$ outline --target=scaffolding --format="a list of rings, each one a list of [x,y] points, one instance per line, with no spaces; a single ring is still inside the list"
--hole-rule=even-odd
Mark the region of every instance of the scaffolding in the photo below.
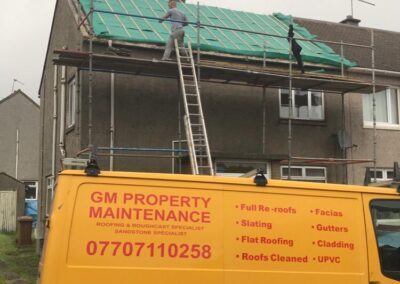
[[[336,45],[340,47],[340,55],[341,61],[340,72],[329,74],[308,73],[304,75],[294,74],[292,66],[291,38],[289,38],[288,52],[289,56],[287,72],[280,69],[267,69],[266,42],[264,46],[264,55],[260,65],[253,64],[249,70],[247,65],[205,60],[201,59],[201,29],[206,27],[288,39],[284,36],[208,24],[201,22],[201,7],[197,1],[197,21],[187,23],[194,26],[197,30],[197,58],[196,62],[199,81],[226,84],[263,87],[263,117],[265,126],[266,113],[266,88],[288,88],[291,95],[294,88],[303,90],[316,88],[334,93],[342,94],[342,130],[345,130],[344,99],[344,94],[354,92],[372,92],[373,110],[373,159],[346,159],[345,150],[342,159],[328,158],[295,157],[292,152],[293,110],[292,96],[289,95],[288,136],[288,149],[287,159],[283,161],[288,163],[288,179],[291,179],[291,165],[298,163],[320,163],[340,165],[363,163],[373,163],[374,178],[376,182],[377,153],[376,106],[375,92],[388,86],[376,83],[374,32],[371,28],[371,45],[366,45],[314,39],[294,38],[298,41],[305,41]],[[89,152],[91,157],[96,155],[96,149],[108,150],[111,157],[120,155],[113,152],[120,149],[112,147],[103,147],[95,148],[92,138],[93,116],[93,72],[104,72],[139,75],[166,78],[178,78],[178,72],[175,62],[164,62],[149,59],[97,54],[93,53],[93,43],[96,37],[92,24],[94,12],[126,16],[150,20],[160,20],[160,18],[112,11],[96,10],[94,6],[93,0],[90,0],[90,12],[80,19],[79,28],[84,25],[88,32],[89,52],[62,50],[55,50],[56,57],[53,61],[56,65],[71,66],[88,71],[89,82],[88,95],[88,148],[82,152]],[[371,81],[359,80],[345,76],[344,57],[344,50],[345,46],[371,50]],[[172,154],[172,159],[181,158],[185,150],[181,149],[181,142],[178,149],[153,149],[153,151],[168,152]],[[123,148],[127,151],[150,151],[150,149],[134,148]],[[266,132],[263,126],[263,153],[265,154]],[[261,61],[254,57],[254,62]],[[121,155],[124,156],[136,156],[134,155]]]

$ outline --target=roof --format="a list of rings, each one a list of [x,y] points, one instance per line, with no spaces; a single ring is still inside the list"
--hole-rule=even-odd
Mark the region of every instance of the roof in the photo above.
[[[19,184],[23,186],[25,186],[25,184],[21,181],[13,177],[5,172],[0,172],[0,178],[5,178],[9,180]]]
[[[34,101],[27,95],[19,89],[13,92],[13,93],[6,97],[1,100],[0,99],[0,104],[2,104],[2,103],[11,99],[17,95],[19,94],[23,96],[24,97],[38,108],[39,108],[39,105]]]
[[[217,26],[221,28],[206,26],[201,27],[200,44],[201,50],[233,54],[263,57],[266,48],[266,54],[268,58],[288,59],[288,43],[287,39],[288,25],[292,22],[292,18],[281,14],[265,15],[202,5],[200,9],[201,24]],[[100,38],[142,43],[163,44],[168,40],[170,28],[168,22],[161,24],[155,19],[165,15],[167,6],[165,0],[120,0],[116,1],[110,0],[94,1],[94,12],[93,26],[95,35]],[[299,39],[298,43],[303,47],[302,56],[304,61],[319,63],[336,66],[340,66],[341,58],[326,44],[304,41],[300,39],[316,39],[315,35],[311,34],[306,28],[294,23],[295,37]],[[188,16],[189,22],[195,23],[197,19],[197,5],[180,3],[179,8]],[[195,25],[189,25],[186,29],[186,36],[190,38],[195,48],[197,40],[197,30]],[[90,12],[90,0],[79,0],[85,13]],[[280,36],[280,38],[258,34],[245,33],[238,30],[246,30]],[[344,58],[343,63],[348,68],[356,65]],[[142,16],[154,18],[141,18],[136,16]],[[230,28],[235,30],[227,30],[222,28]],[[110,14],[110,12],[119,14]]]
[[[362,27],[339,23],[300,18],[295,18],[296,22],[306,28],[311,32],[318,35],[318,38],[322,40],[327,40],[340,42],[342,39],[344,42],[365,45],[371,45],[371,30],[374,34],[375,56],[375,64],[377,69],[392,71],[400,71],[400,33],[391,31]],[[357,62],[359,67],[372,68],[371,59],[371,49],[352,47],[344,47],[344,55],[350,60]],[[340,46],[331,45],[334,50],[340,53]]]

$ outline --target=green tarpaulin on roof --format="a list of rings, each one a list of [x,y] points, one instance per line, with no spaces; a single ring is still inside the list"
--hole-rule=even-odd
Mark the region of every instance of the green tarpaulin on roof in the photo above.
[[[201,27],[200,46],[201,50],[233,54],[263,57],[264,53],[264,46],[266,46],[266,54],[268,58],[288,59],[288,42],[286,38],[280,38],[247,33],[239,31],[233,31],[210,27]],[[165,44],[169,36],[170,28],[170,22],[165,22],[161,24],[156,20],[140,18],[131,16],[104,13],[96,11],[93,18],[93,26],[96,36],[102,38],[143,43]],[[266,15],[232,10],[223,8],[207,6],[200,6],[200,17],[201,23],[205,24],[283,36],[287,36],[288,26],[292,21],[291,17],[280,14]],[[117,12],[119,13],[159,18],[165,14],[168,8],[166,0],[94,0],[94,10]],[[302,56],[304,61],[339,66],[341,65],[341,57],[325,44],[303,41],[298,41],[302,48]],[[190,22],[197,22],[197,5],[179,3],[177,7],[186,14]],[[314,35],[310,34],[308,30],[294,23],[295,38],[315,39]],[[185,28],[186,38],[190,38],[195,48],[197,41],[197,30],[194,25],[190,25]],[[80,0],[84,12],[88,13],[90,9],[90,0]],[[357,65],[344,58],[343,62],[345,67],[352,67]]]

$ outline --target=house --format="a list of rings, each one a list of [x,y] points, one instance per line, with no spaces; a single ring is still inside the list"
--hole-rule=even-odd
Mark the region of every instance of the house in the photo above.
[[[26,200],[37,200],[39,153],[38,154],[39,145],[40,107],[29,97],[19,89],[0,101],[0,121],[4,122],[0,125],[0,157],[2,162],[0,164],[0,171],[22,182],[26,185]]]
[[[217,175],[237,176],[258,168],[264,169],[270,179],[290,178],[309,181],[362,184],[366,169],[376,166],[380,178],[390,178],[390,169],[394,161],[400,160],[400,154],[391,147],[399,138],[399,54],[400,33],[370,29],[354,26],[289,17],[279,14],[268,16],[203,6],[200,11],[202,23],[209,24],[199,29],[190,23],[185,35],[191,39],[196,57],[197,46],[201,51],[200,70],[202,103],[214,169]],[[96,2],[93,24],[95,36],[91,39],[90,32],[92,26],[88,24],[90,7],[88,0],[57,1],[40,90],[41,107],[40,182],[42,217],[48,212],[56,174],[61,168],[60,161],[69,157],[86,157],[88,145],[97,150],[96,157],[102,170],[190,173],[190,163],[187,155],[174,156],[170,150],[186,148],[183,115],[184,111],[176,61],[162,62],[163,44],[168,37],[168,23],[158,24],[157,18],[165,13],[166,1],[156,0],[140,1]],[[287,35],[288,24],[294,21],[296,36],[303,48],[306,75],[299,74],[295,62],[290,70]],[[180,4],[192,23],[196,21],[196,5]],[[371,100],[375,88],[377,127],[373,127]],[[290,95],[289,84],[294,88]],[[326,42],[315,42],[316,38]]]

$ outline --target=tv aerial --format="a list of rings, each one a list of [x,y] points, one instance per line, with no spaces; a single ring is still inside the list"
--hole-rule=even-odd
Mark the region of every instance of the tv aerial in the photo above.
[[[21,85],[24,85],[24,83],[15,78],[14,77],[13,81],[11,93],[15,92],[14,91],[15,82],[16,83],[17,83]]]
[[[351,0],[351,17],[354,18],[354,0]],[[365,0],[355,0],[372,6],[375,6],[375,3],[370,2]]]

